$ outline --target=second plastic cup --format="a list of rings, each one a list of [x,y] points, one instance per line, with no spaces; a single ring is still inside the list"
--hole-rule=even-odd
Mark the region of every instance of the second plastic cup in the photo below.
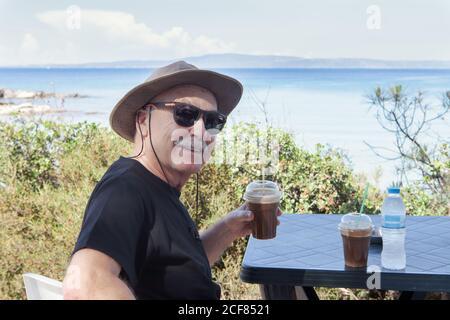
[[[351,267],[363,267],[367,266],[368,255],[371,236],[373,226],[370,217],[364,214],[350,213],[343,216],[338,227],[341,233],[343,244],[345,265]]]

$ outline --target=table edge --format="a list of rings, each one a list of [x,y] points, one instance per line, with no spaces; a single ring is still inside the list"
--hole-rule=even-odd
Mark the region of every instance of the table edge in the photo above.
[[[257,284],[275,284],[297,286],[326,287],[335,288],[353,288],[368,289],[366,284],[369,276],[373,275],[373,273],[368,273],[365,269],[361,270],[344,271],[328,270],[306,269],[270,268],[253,267],[243,264],[241,267],[240,278],[242,282]],[[450,275],[440,274],[431,275],[425,274],[412,274],[414,273],[403,274],[394,272],[382,271],[380,274],[380,290],[419,291],[435,291],[450,292]]]

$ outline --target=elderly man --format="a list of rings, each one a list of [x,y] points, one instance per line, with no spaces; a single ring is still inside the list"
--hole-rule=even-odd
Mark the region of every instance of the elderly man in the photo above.
[[[253,215],[244,205],[229,214],[200,235],[187,210],[179,200],[180,191],[191,175],[198,172],[207,159],[216,135],[224,126],[228,115],[238,103],[242,94],[242,86],[237,80],[212,71],[202,70],[181,61],[156,70],[147,81],[128,92],[114,108],[110,117],[111,128],[122,137],[134,143],[134,157],[121,157],[112,164],[95,188],[89,200],[78,239],[64,281],[64,299],[220,299],[220,287],[212,279],[210,266],[219,259],[224,250],[236,239],[250,234]]]

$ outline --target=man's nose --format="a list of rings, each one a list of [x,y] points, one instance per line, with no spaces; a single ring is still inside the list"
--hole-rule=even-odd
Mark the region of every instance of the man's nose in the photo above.
[[[197,121],[195,123],[193,127],[191,127],[191,135],[193,135],[197,136],[203,140],[203,141],[208,142],[212,140],[214,136],[209,132],[206,129],[203,117],[199,117],[201,118]]]
[[[190,128],[191,134],[198,136],[203,136],[203,135],[206,130],[205,125],[203,119],[203,117],[200,117],[200,119],[196,121],[192,127]]]

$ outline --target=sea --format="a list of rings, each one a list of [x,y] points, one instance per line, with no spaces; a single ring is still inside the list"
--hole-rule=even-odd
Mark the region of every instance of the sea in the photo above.
[[[337,149],[346,154],[349,163],[355,172],[365,174],[371,182],[383,188],[400,179],[395,168],[400,163],[379,157],[368,145],[393,149],[395,136],[381,127],[376,118],[376,109],[370,107],[368,96],[373,93],[376,87],[387,89],[400,84],[409,95],[416,95],[419,91],[424,93],[425,100],[432,108],[442,103],[442,97],[445,92],[450,90],[450,69],[250,69],[214,69],[241,80],[244,87],[244,94],[238,106],[229,118],[228,126],[242,121],[256,123],[262,126],[269,124],[287,131],[293,134],[298,145],[309,150],[314,150],[317,143]],[[77,93],[86,97],[61,100],[52,98],[42,102],[65,111],[44,116],[56,121],[67,122],[89,121],[108,126],[109,113],[115,104],[129,89],[142,82],[150,75],[153,69],[143,68],[0,68],[0,88],[61,93]],[[448,117],[442,120],[434,121],[424,136],[431,143],[437,138],[450,141],[450,122]],[[10,116],[0,116],[0,121],[10,121]]]

